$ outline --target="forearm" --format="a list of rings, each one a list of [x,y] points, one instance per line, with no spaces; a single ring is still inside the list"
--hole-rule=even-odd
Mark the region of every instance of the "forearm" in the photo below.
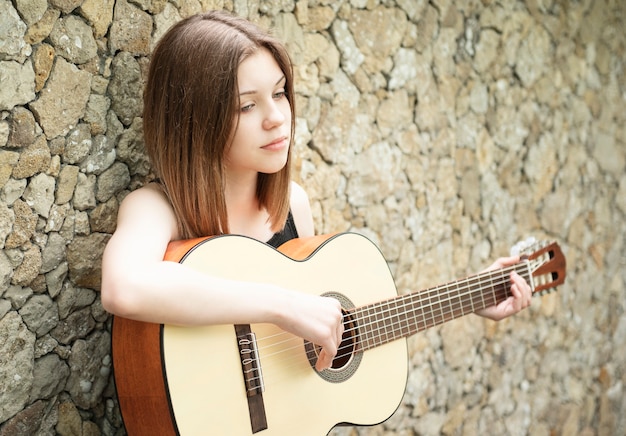
[[[135,266],[132,270],[113,272],[104,276],[102,287],[103,304],[107,310],[114,314],[133,319],[149,322],[183,325],[231,324],[241,323],[279,322],[281,312],[286,305],[289,298],[289,292],[281,288],[270,285],[237,281],[223,279],[197,271],[174,262],[155,262],[139,267]]]

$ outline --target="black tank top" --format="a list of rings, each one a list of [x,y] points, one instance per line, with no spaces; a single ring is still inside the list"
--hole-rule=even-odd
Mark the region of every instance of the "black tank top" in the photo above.
[[[284,228],[280,231],[274,234],[267,242],[267,244],[275,248],[290,240],[298,237],[298,235],[294,220],[291,211],[290,211],[286,222]]]

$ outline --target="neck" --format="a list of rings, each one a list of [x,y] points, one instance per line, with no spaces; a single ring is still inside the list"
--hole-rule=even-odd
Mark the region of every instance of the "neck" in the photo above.
[[[510,267],[486,272],[433,288],[400,296],[381,302],[349,310],[346,316],[346,327],[357,324],[358,330],[357,346],[363,351],[400,338],[406,337],[429,328],[499,303],[509,297],[510,273],[515,270],[523,277],[530,281],[531,272],[527,261]]]
[[[265,241],[269,239],[273,234],[270,227],[269,220],[269,216],[266,210],[260,207],[256,194],[256,172],[253,180],[244,181],[240,178],[233,182],[227,182],[225,195],[227,208],[229,229],[229,233],[248,236],[258,240]]]

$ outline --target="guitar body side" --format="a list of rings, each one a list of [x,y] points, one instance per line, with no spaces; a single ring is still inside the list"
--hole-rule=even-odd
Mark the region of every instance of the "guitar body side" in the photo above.
[[[257,434],[262,435],[319,435],[328,433],[335,425],[342,423],[365,425],[378,424],[391,416],[401,402],[406,384],[408,353],[405,339],[400,339],[365,352],[357,365],[351,369],[335,368],[318,375],[306,357],[304,341],[268,324],[253,324],[251,328],[256,337],[265,390],[263,396],[268,428]],[[196,245],[181,261],[187,266],[226,278],[244,281],[271,283],[314,295],[329,293],[341,294],[357,307],[395,297],[397,293],[388,267],[378,248],[367,239],[357,234],[345,233],[324,239],[315,250],[303,249],[306,240],[289,242],[278,251],[251,239],[238,236],[217,237]],[[214,434],[251,435],[249,413],[238,348],[233,326],[180,327],[165,325],[160,332],[160,353],[166,397],[172,412],[172,426],[183,436]],[[131,417],[132,411],[122,406],[125,422],[141,420],[145,425],[158,417],[148,416]],[[133,369],[134,377],[141,377],[143,370]],[[165,434],[162,426],[156,434]],[[143,433],[133,433],[128,426],[130,436]]]
[[[176,432],[169,405],[167,389],[165,383],[161,352],[161,326],[157,324],[145,323],[114,316],[113,325],[113,337],[112,346],[113,366],[117,395],[125,427],[128,435],[133,436],[175,436]]]

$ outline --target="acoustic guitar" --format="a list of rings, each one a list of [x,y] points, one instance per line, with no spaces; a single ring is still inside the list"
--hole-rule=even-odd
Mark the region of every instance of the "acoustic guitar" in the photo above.
[[[408,365],[407,337],[416,333],[501,302],[509,296],[511,271],[516,271],[530,284],[534,294],[545,292],[564,282],[566,261],[557,243],[538,242],[522,251],[522,261],[511,267],[485,272],[429,289],[398,296],[387,262],[379,250],[369,239],[353,232],[291,240],[277,249],[247,237],[230,235],[174,242],[167,249],[166,260],[180,262],[189,267],[225,278],[253,282],[266,282],[312,294],[329,296],[342,302],[344,317],[344,337],[331,368],[318,372],[315,367],[319,347],[268,324],[184,327],[146,323],[115,317],[113,323],[113,357],[116,386],[123,419],[129,435],[323,435],[339,424],[370,425],[381,423],[393,414],[401,402],[407,381]]]

